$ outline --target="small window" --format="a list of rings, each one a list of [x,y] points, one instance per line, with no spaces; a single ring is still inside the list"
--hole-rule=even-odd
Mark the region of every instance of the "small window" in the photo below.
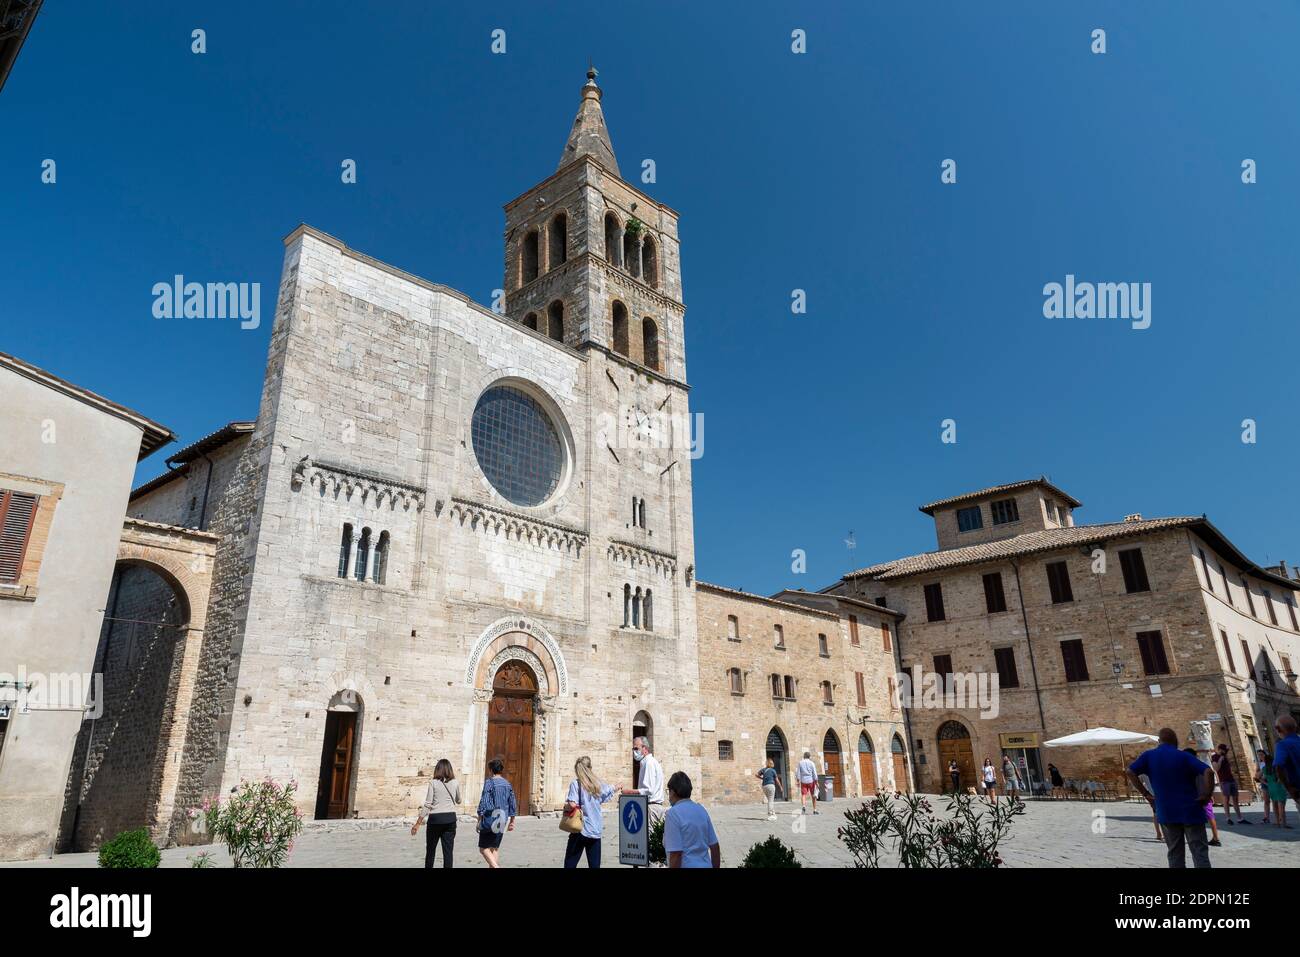
[[[833,692],[832,683],[828,681],[821,682],[823,704],[833,705]]]
[[[1241,583],[1245,593],[1249,610],[1252,617],[1258,617],[1253,599],[1253,595],[1248,581],[1245,576],[1241,576]]]
[[[857,705],[863,708],[866,704],[865,679],[862,672],[855,672],[855,681],[857,700]],[[892,688],[892,677],[890,680],[890,698],[893,699]]]
[[[992,521],[994,525],[1006,524],[1019,521],[1017,501],[1013,498],[991,502]]]
[[[390,546],[390,534],[384,530],[380,535],[374,551],[373,564],[373,583],[380,585],[386,584],[386,576]]]
[[[882,608],[888,608],[887,600],[887,596],[879,596],[875,598],[874,604]]]
[[[1235,603],[1233,598],[1231,585],[1229,581],[1221,561],[1218,565],[1218,570],[1224,584],[1225,597],[1229,605],[1235,607]]]
[[[818,641],[819,655],[824,658],[828,658],[829,654],[828,641],[827,636],[823,633],[818,633]]]
[[[736,616],[727,616],[727,638],[731,641],[740,642],[740,637],[738,631],[738,620]]]
[[[849,617],[849,627],[851,644],[856,646],[860,644],[858,628],[858,620],[856,616],[851,614]]]
[[[1130,593],[1145,592],[1150,590],[1142,553],[1140,548],[1120,550],[1119,556],[1126,592]]]
[[[353,532],[353,526],[349,523],[345,523],[343,527],[337,577],[347,579],[349,571],[352,550]]]
[[[1060,524],[1057,514],[1057,509],[1055,503],[1051,502],[1046,502],[1045,505],[1046,514],[1049,521],[1053,523]]]
[[[1277,627],[1278,621],[1276,614],[1271,591],[1268,589],[1262,589],[1262,594],[1271,624]]]
[[[1203,549],[1198,548],[1198,552],[1204,578],[1208,589],[1211,593],[1215,593],[1215,589],[1214,584],[1209,572],[1207,560]]]
[[[1241,648],[1247,665],[1247,669],[1250,679],[1257,682],[1258,680],[1254,659],[1250,651],[1248,643],[1245,639],[1241,639]]]
[[[983,575],[983,582],[986,601],[986,608],[989,614],[1005,612],[1007,608],[1001,573],[996,572]]]
[[[723,761],[730,761],[734,759],[733,741],[728,740],[718,740],[718,760]]]
[[[32,494],[0,489],[0,582],[8,584],[17,583],[21,577],[40,496]]]
[[[941,583],[932,583],[924,586],[924,591],[927,613],[927,620],[933,622],[945,620],[945,616]]]
[[[1047,563],[1046,568],[1052,603],[1057,604],[1074,601],[1066,561]]]
[[[1236,674],[1236,670],[1230,645],[1230,641],[1226,631],[1220,631],[1222,645],[1224,652],[1226,662],[1229,672]]]
[[[773,632],[774,648],[784,650],[785,646],[783,628],[780,624],[773,625]]]
[[[785,698],[790,701],[796,700],[796,684],[795,680],[792,676],[786,675],[784,679]]]
[[[888,653],[892,651],[892,644],[891,639],[890,626],[888,622],[882,622],[881,626],[883,645],[883,651]]]
[[[942,677],[943,686],[945,690],[951,690],[954,686],[954,676],[951,655],[944,654],[933,656],[933,666],[934,672]]]
[[[1008,647],[994,649],[995,659],[999,680],[999,688],[1015,688],[1019,687],[1017,667],[1013,648]]]
[[[1089,680],[1089,676],[1082,639],[1072,639],[1061,642],[1061,653],[1067,682],[1081,682]]]
[[[1291,659],[1287,656],[1280,656],[1281,664],[1282,678],[1284,684],[1290,684],[1293,671],[1291,663]]]
[[[1146,631],[1137,633],[1137,641],[1145,675],[1162,675],[1170,673],[1166,654],[1163,646],[1162,635],[1160,631]]]
[[[741,669],[733,667],[728,670],[728,677],[731,693],[735,695],[741,695],[744,693],[743,682],[743,676]]]
[[[982,511],[979,505],[958,509],[957,515],[959,531],[964,532],[981,529],[983,527],[982,518]]]
[[[775,699],[782,699],[784,696],[784,691],[782,679],[779,674],[772,674],[770,677],[772,696]]]
[[[1288,596],[1286,602],[1291,622],[1292,630],[1300,631],[1300,623],[1298,623],[1295,602],[1293,596]]]

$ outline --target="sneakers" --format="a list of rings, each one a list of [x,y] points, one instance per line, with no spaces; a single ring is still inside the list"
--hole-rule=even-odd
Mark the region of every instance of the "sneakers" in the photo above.
[[[1215,839],[1208,842],[1208,845],[1212,847],[1221,847],[1221,840]]]
[[[813,813],[815,815],[820,815],[820,811],[814,810]]]
[[[774,821],[777,820],[777,816],[774,814],[770,814],[767,819],[770,821]]]
[[[1229,826],[1233,826],[1234,822],[1229,818],[1224,822]]]

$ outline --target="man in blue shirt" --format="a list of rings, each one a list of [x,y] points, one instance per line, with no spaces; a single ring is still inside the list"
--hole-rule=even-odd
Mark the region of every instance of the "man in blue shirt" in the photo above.
[[[1168,863],[1171,868],[1186,868],[1185,848],[1190,847],[1194,868],[1210,868],[1206,830],[1206,803],[1210,800],[1213,789],[1213,770],[1194,756],[1179,749],[1177,735],[1172,729],[1164,728],[1158,733],[1159,746],[1143,753],[1128,768],[1128,778],[1153,806],[1157,821],[1162,826],[1168,850]],[[1151,783],[1154,795],[1142,781],[1140,775],[1146,775]]]
[[[1279,739],[1275,747],[1274,768],[1279,778],[1293,799],[1300,807],[1300,734],[1297,734],[1297,721],[1291,714],[1278,717],[1274,727]]]

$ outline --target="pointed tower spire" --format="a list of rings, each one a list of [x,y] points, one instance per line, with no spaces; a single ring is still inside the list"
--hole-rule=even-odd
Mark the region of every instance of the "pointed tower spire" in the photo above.
[[[557,169],[564,167],[580,156],[589,154],[605,167],[621,177],[601,108],[602,91],[596,84],[597,71],[593,66],[589,66],[587,83],[583,86],[581,103]]]

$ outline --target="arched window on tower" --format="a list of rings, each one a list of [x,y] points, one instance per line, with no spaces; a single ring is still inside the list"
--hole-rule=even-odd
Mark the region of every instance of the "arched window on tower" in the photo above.
[[[521,269],[521,284],[528,284],[537,278],[539,273],[539,233],[535,230],[531,230],[526,235],[523,242]]]
[[[645,499],[640,499],[638,504],[637,523],[639,527],[643,529],[646,527],[645,506]]]
[[[373,583],[381,585],[386,584],[386,571],[388,562],[390,543],[390,537],[388,532],[384,531],[380,535],[375,548],[373,563]]]
[[[549,229],[549,253],[548,268],[553,269],[564,263],[567,257],[567,215],[561,211],[551,222]]]
[[[659,339],[657,325],[653,320],[647,317],[643,321],[643,364],[648,368],[658,371],[660,367],[659,356]]]
[[[632,628],[641,628],[641,614],[642,592],[638,585],[633,595],[632,608]]]
[[[651,590],[647,589],[645,593],[643,610],[644,624],[644,630],[649,631],[653,631],[653,598]]]
[[[623,591],[623,623],[622,627],[626,628],[629,627],[631,619],[631,602],[632,600],[630,584],[625,584]]]
[[[351,556],[353,532],[353,526],[349,523],[345,523],[343,527],[338,568],[338,578],[347,578],[348,574]]]
[[[355,573],[356,580],[362,582],[366,580],[368,567],[371,539],[371,528],[363,528],[357,550]]]
[[[612,345],[613,351],[624,356],[629,356],[628,323],[627,308],[619,301],[615,300],[612,306]]]
[[[606,212],[604,219],[604,250],[606,261],[612,265],[617,266],[621,264],[619,237],[619,226],[617,218],[613,212]]]
[[[646,236],[642,243],[642,263],[641,274],[644,281],[652,287],[657,287],[659,268],[656,246],[652,237]]]
[[[552,340],[564,342],[564,307],[561,301],[555,300],[548,308],[548,335]]]
[[[534,312],[529,312],[524,318],[523,323],[525,326],[535,331],[538,329],[538,323],[537,314]]]
[[[631,276],[639,276],[640,258],[636,234],[624,232],[622,255],[622,266]]]

